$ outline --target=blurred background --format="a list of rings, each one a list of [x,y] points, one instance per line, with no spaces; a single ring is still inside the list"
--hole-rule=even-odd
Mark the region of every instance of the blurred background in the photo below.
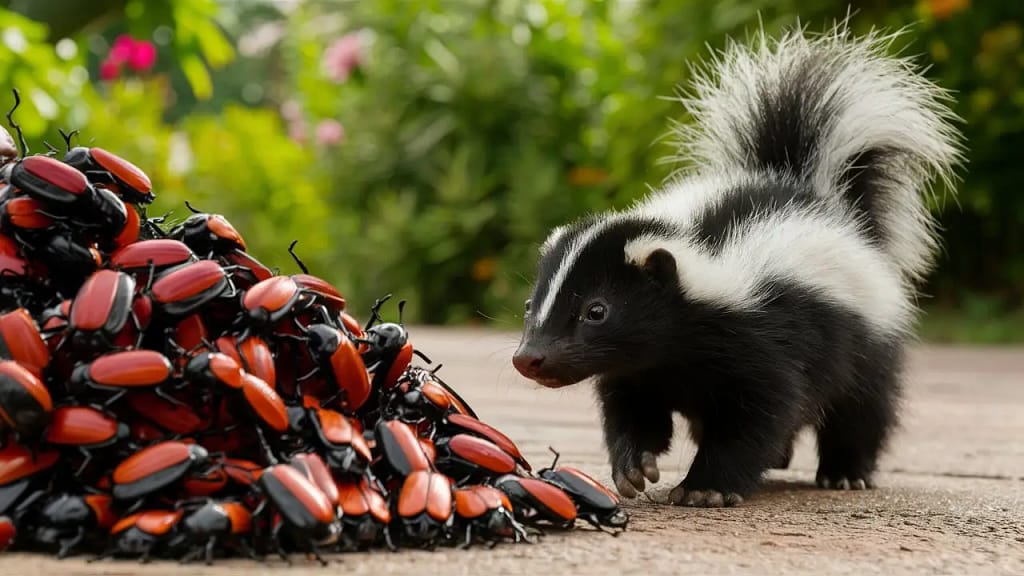
[[[44,151],[43,141],[62,146],[58,128],[81,130],[82,138],[130,159],[149,173],[159,196],[149,215],[168,212],[183,219],[185,199],[204,211],[224,213],[244,235],[254,256],[289,273],[295,268],[285,249],[293,238],[312,272],[337,283],[361,316],[376,297],[390,292],[409,301],[405,321],[436,324],[487,324],[516,330],[535,267],[536,249],[551,227],[589,211],[627,205],[678,167],[662,161],[673,152],[665,139],[669,120],[688,121],[672,96],[689,75],[688,65],[724,44],[727,34],[742,38],[762,24],[770,33],[799,20],[816,32],[852,10],[852,29],[912,27],[896,47],[921,56],[933,80],[955,92],[969,148],[968,165],[957,198],[941,193],[934,208],[945,229],[946,249],[926,291],[923,335],[934,341],[987,342],[1024,341],[1024,2],[964,0],[568,0],[69,0],[0,0],[0,108],[7,110],[16,86],[25,100],[17,116],[34,151]]]

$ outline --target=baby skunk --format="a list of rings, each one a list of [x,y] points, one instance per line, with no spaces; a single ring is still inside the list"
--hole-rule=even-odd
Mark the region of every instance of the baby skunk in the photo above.
[[[671,503],[693,506],[734,506],[754,491],[767,468],[787,466],[795,435],[804,425],[816,428],[819,463],[816,482],[823,488],[862,489],[871,487],[877,460],[897,420],[905,348],[915,321],[915,290],[931,266],[939,243],[924,196],[936,177],[952,185],[962,152],[946,92],[926,80],[909,60],[885,55],[894,36],[854,36],[842,25],[814,38],[797,29],[772,42],[762,32],[747,48],[733,43],[697,74],[694,97],[683,100],[695,123],[676,129],[682,154],[695,166],[628,210],[592,216],[554,230],[543,245],[522,339],[512,362],[521,374],[547,387],[563,387],[595,376],[614,481],[621,495],[631,497],[660,478],[655,457],[670,448],[674,411],[686,418],[698,451],[685,479],[669,493]]]

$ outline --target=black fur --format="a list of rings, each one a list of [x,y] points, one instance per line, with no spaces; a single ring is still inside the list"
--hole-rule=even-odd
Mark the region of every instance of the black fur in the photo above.
[[[696,239],[712,253],[717,253],[725,241],[734,230],[743,229],[744,225],[755,217],[787,207],[807,207],[822,200],[815,197],[809,187],[803,184],[796,185],[782,181],[775,182],[768,180],[757,184],[738,187],[723,193],[720,200],[707,208],[695,220]]]

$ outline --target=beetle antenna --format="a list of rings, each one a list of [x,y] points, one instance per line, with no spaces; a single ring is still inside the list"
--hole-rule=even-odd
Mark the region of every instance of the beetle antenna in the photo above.
[[[550,466],[551,470],[555,468],[560,458],[560,453],[553,448],[554,447],[549,446],[549,450],[554,454],[554,459],[551,465]]]
[[[403,323],[404,308],[407,302],[408,301],[404,300],[399,301],[398,305],[399,315],[399,325],[402,325]]]
[[[58,149],[46,141],[43,141],[44,145],[48,150],[48,151],[47,155],[51,155],[55,156],[57,154],[58,150]]]
[[[422,352],[417,349],[413,349],[413,354],[414,354],[429,364],[433,364],[432,360],[428,357]]]
[[[203,213],[195,208],[194,208],[190,202],[190,201],[186,200],[185,203],[186,207],[192,212],[196,214],[198,214]]]
[[[294,250],[294,249],[298,242],[297,238],[296,240],[293,240],[289,246],[288,251],[304,274],[308,274],[309,270],[302,260],[298,257]]]
[[[17,133],[22,154],[22,158],[28,156],[28,148],[24,136],[20,127],[13,119],[13,114],[19,106],[21,102],[19,91],[15,88],[13,91],[15,103],[11,110],[6,115],[9,124]]]
[[[382,306],[386,302],[392,297],[392,294],[388,294],[381,298],[376,299],[375,303],[371,309],[371,315],[364,329],[367,330],[377,322],[382,320],[379,313]]]
[[[63,129],[58,128],[59,133],[65,141],[68,151],[70,151],[72,147],[71,144],[71,138],[80,133],[78,130],[73,130],[67,133],[64,132]]]

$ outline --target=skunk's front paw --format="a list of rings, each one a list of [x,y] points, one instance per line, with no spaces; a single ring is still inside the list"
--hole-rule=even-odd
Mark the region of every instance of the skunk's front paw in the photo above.
[[[651,452],[642,450],[636,458],[624,455],[617,459],[613,467],[613,481],[620,495],[626,498],[633,498],[645,490],[645,478],[653,484],[658,482],[660,478],[660,472],[657,466],[656,456]]]
[[[689,490],[681,483],[669,493],[669,502],[673,504],[692,507],[704,507],[713,508],[728,507],[738,505],[743,502],[743,498],[739,494],[732,492],[722,492],[707,489],[703,490]]]
[[[874,484],[870,477],[857,477],[849,478],[846,476],[833,476],[824,474],[819,472],[815,481],[819,487],[824,489],[847,490],[864,490],[874,488]]]

